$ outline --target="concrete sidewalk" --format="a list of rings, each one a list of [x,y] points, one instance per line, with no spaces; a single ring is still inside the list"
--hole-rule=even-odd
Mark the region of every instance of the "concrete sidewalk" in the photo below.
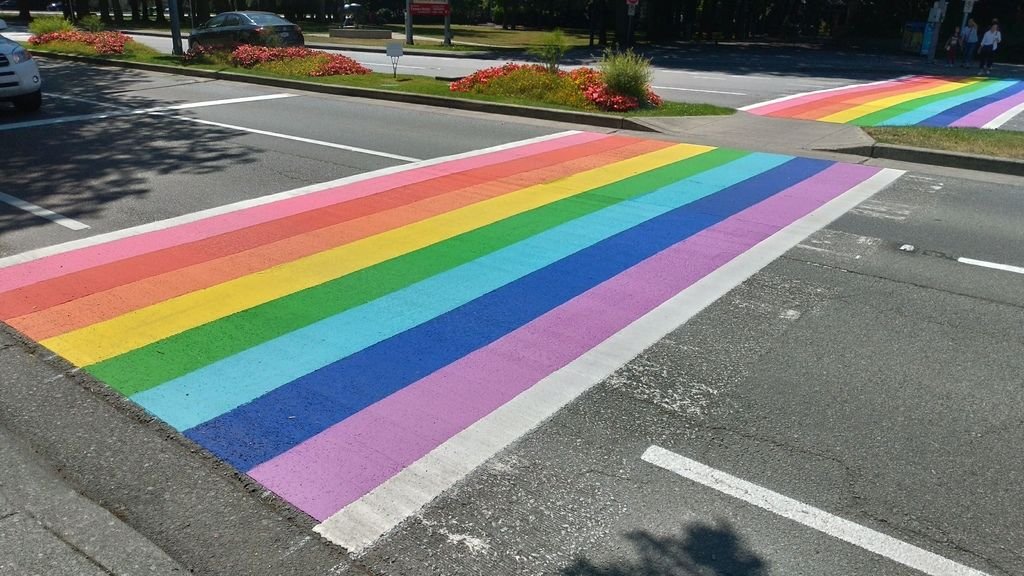
[[[0,424],[0,503],[0,574],[13,575],[109,576],[183,574],[189,573],[159,548],[99,505],[82,496],[51,467],[43,457]]]

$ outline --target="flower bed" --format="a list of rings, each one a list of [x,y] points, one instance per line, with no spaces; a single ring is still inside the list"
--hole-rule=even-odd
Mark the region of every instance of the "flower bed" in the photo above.
[[[584,67],[552,74],[543,66],[535,64],[522,64],[508,63],[502,66],[480,70],[450,85],[450,90],[458,92],[530,97],[552,103],[576,107],[586,107],[609,111],[623,112],[637,109],[643,106],[660,106],[663,100],[648,87],[643,103],[635,97],[613,93],[603,81],[600,71]]]
[[[226,59],[231,65],[250,69],[259,69],[283,75],[321,77],[325,76],[369,74],[370,70],[349,57],[301,47],[285,47],[279,48],[250,45],[243,45],[234,49]],[[185,62],[199,63],[218,59],[218,54],[208,48],[198,47],[185,55]]]
[[[108,31],[104,32],[86,32],[74,30],[76,31],[60,31],[31,36],[28,42],[33,45],[38,45],[58,43],[66,43],[83,44],[91,47],[99,54],[123,54],[128,43],[133,41],[129,36],[119,32]]]

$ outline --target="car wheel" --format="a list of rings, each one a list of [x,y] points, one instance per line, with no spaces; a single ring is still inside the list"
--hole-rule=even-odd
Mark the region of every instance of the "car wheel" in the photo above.
[[[29,94],[16,97],[13,101],[14,105],[23,112],[30,113],[38,111],[40,109],[42,102],[41,90],[37,90],[36,92]]]

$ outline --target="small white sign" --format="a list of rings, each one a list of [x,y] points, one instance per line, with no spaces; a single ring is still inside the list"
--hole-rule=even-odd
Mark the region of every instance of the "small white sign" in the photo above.
[[[970,13],[973,11],[973,7],[975,2],[975,0],[965,0],[964,5],[964,12],[966,13]]]
[[[401,57],[403,54],[403,48],[402,43],[398,42],[389,42],[386,46],[386,52],[387,56],[394,58]]]
[[[634,16],[636,12],[637,5],[635,4],[628,4],[627,8],[627,12],[628,16]]]

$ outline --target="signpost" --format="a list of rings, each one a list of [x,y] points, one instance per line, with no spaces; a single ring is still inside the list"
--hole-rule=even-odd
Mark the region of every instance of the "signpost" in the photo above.
[[[633,44],[633,21],[639,0],[626,0],[627,8],[628,22],[627,26],[626,45],[630,48]]]
[[[397,79],[397,69],[399,58],[404,54],[402,44],[398,42],[389,42],[386,47],[386,55],[389,57],[393,67],[394,78]]]
[[[413,44],[412,35],[412,25],[411,20],[413,15],[428,16],[444,16],[444,44],[451,46],[451,8],[449,0],[407,0],[406,25],[406,44]]]

